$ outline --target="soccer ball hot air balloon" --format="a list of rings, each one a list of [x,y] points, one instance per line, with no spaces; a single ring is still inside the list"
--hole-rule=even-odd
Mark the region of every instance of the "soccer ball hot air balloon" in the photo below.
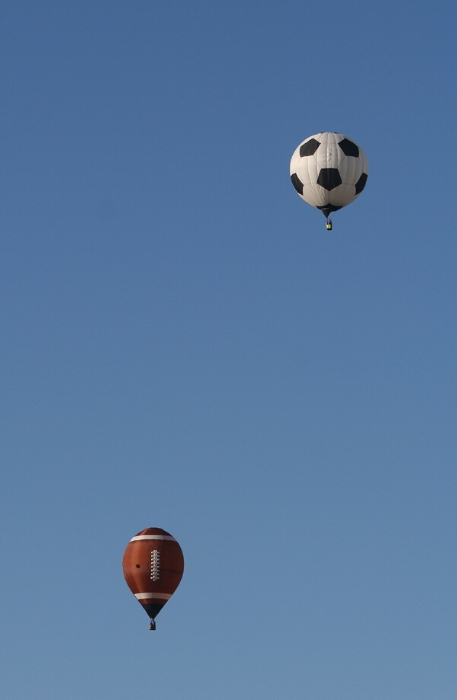
[[[159,528],[146,528],[131,539],[125,551],[122,564],[125,579],[130,589],[146,612],[150,619],[150,630],[156,629],[155,618],[179,585],[184,571],[184,560],[182,550],[176,539],[167,532]]]
[[[290,174],[293,186],[301,198],[311,205],[321,210],[327,219],[326,226],[329,231],[333,228],[329,215],[354,201],[364,189],[368,176],[368,163],[364,152],[354,141],[341,134],[334,132],[323,132],[307,138],[299,145],[292,156],[290,166]]]

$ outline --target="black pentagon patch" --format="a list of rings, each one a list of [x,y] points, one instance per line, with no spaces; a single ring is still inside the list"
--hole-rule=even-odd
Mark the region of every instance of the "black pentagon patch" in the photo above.
[[[341,141],[337,144],[342,148],[343,153],[347,156],[359,157],[359,149],[357,145],[351,141],[346,138]]]
[[[320,142],[313,138],[312,138],[300,146],[300,157],[313,156],[316,151],[320,145]]]
[[[363,191],[364,188],[366,184],[368,178],[368,174],[363,173],[362,174],[357,182],[355,186],[356,191],[356,195]]]
[[[322,168],[319,173],[317,183],[323,187],[327,190],[330,191],[339,185],[343,183],[339,172],[337,168]]]
[[[291,175],[291,180],[294,187],[297,192],[301,195],[303,195],[303,184],[298,177],[295,173]]]

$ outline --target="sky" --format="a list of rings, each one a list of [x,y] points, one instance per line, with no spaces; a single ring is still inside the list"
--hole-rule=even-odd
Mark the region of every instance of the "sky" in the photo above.
[[[172,700],[455,700],[457,695],[456,514],[456,229],[452,208],[456,195],[455,4],[450,2],[272,1],[18,0],[3,5],[0,32],[0,252],[1,576],[0,694],[9,700],[149,699]],[[333,232],[326,232],[324,217],[297,197],[289,178],[289,159],[300,141],[321,131],[339,131],[363,146],[371,168],[367,186],[357,202],[335,214]],[[148,631],[148,618],[125,584],[120,563],[129,538],[146,527],[163,527],[180,541],[187,565],[181,585],[157,619],[157,632]]]

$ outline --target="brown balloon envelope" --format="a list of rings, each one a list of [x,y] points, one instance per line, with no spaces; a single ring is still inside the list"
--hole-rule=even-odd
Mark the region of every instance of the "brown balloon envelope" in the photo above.
[[[151,620],[151,629],[155,629],[154,619],[172,595],[180,583],[184,569],[184,560],[181,548],[177,541],[167,532],[160,528],[147,528],[136,535],[129,543],[125,551],[122,564],[125,579],[130,589],[145,610]]]

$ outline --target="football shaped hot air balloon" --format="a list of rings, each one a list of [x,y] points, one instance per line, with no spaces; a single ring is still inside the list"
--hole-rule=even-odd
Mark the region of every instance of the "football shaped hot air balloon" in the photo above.
[[[142,606],[150,618],[150,629],[156,629],[155,618],[179,585],[184,571],[184,560],[181,548],[177,541],[167,532],[159,528],[146,528],[131,539],[125,551],[122,564],[125,579],[130,589]]]
[[[290,166],[290,174],[293,186],[301,198],[311,205],[321,210],[327,219],[326,225],[328,230],[332,230],[332,224],[329,215],[354,201],[364,189],[368,176],[368,161],[363,151],[355,142],[341,134],[334,132],[323,132],[307,138],[299,145],[292,156]]]

